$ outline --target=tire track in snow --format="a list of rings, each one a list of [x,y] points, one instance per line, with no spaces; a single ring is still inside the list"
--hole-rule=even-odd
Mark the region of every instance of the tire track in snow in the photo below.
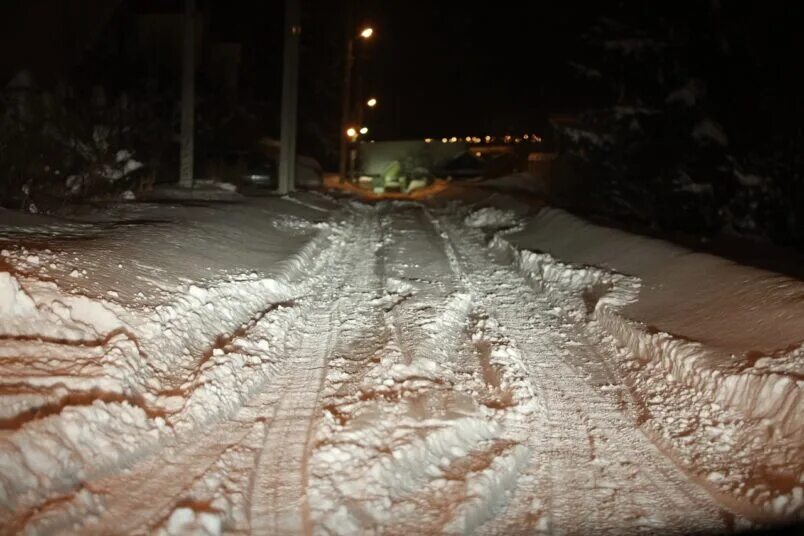
[[[339,298],[335,297],[334,303],[327,300],[322,304],[317,304],[310,323],[306,327],[301,347],[297,351],[300,363],[279,387],[282,397],[270,422],[255,470],[253,483],[249,495],[250,510],[249,516],[251,532],[259,533],[308,533],[312,531],[306,497],[309,452],[312,432],[321,411],[320,397],[327,364],[338,336],[340,311]]]
[[[372,210],[362,214],[362,224],[356,231],[352,243],[332,271],[332,283],[321,290],[311,315],[312,321],[306,322],[301,344],[296,353],[305,364],[294,369],[297,373],[287,378],[282,399],[271,422],[250,484],[249,501],[249,526],[252,533],[300,533],[311,534],[313,530],[308,496],[309,466],[314,431],[323,411],[321,400],[327,368],[337,346],[353,344],[352,333],[343,329],[360,309],[357,304],[371,299],[375,292],[372,283],[375,267],[371,258],[366,263],[366,251],[374,251],[376,244],[375,223]]]
[[[342,534],[373,532],[465,533],[472,530],[504,503],[528,453],[509,432],[510,407],[522,402],[518,394],[507,403],[494,403],[500,389],[507,390],[509,385],[489,385],[481,356],[475,355],[480,320],[473,317],[471,301],[442,246],[442,242],[420,205],[391,203],[378,207],[382,246],[377,252],[378,276],[386,294],[380,314],[370,315],[377,331],[377,356],[362,358],[363,365],[341,383],[341,387],[327,396],[330,417],[319,431],[312,464],[314,520],[322,533]],[[489,354],[485,368],[499,367]],[[497,343],[491,339],[482,343],[492,346]],[[499,373],[506,383],[508,374]]]
[[[718,508],[705,493],[693,484],[651,445],[620,410],[616,401],[590,385],[587,372],[568,364],[564,354],[573,352],[567,341],[568,325],[559,322],[561,303],[551,302],[546,295],[536,293],[513,268],[500,263],[485,246],[482,233],[459,224],[454,213],[432,218],[440,229],[446,246],[479,303],[499,322],[505,334],[511,337],[522,351],[534,390],[545,406],[544,422],[535,423],[529,443],[533,452],[530,474],[522,480],[517,492],[517,499],[498,520],[485,526],[482,531],[491,534],[529,533],[538,530],[578,533],[596,532],[618,534],[654,530],[684,532],[723,529]]]
[[[266,419],[265,408],[272,408],[281,395],[270,388],[275,382],[276,369],[292,365],[292,363],[268,363],[266,369],[254,368],[252,373],[260,379],[251,387],[253,391],[242,407],[227,419],[219,421],[214,418],[205,424],[210,427],[199,439],[200,429],[191,428],[177,435],[165,437],[142,454],[142,459],[131,465],[125,463],[108,469],[106,476],[97,476],[82,483],[69,500],[65,498],[56,508],[50,508],[48,504],[38,507],[28,521],[28,528],[36,527],[40,531],[49,532],[48,527],[63,527],[77,522],[86,533],[106,534],[119,531],[146,532],[157,520],[169,515],[177,500],[197,482],[229,449],[237,447],[252,431],[255,425],[260,425]],[[291,308],[278,310],[276,315],[264,318],[248,334],[263,337],[270,335],[262,332],[264,324],[279,323],[290,327],[296,320],[297,311]],[[215,357],[219,359],[230,359],[243,350],[237,350]],[[277,339],[274,342],[281,352],[288,342]],[[245,341],[234,341],[238,346]],[[253,349],[260,350],[258,343]]]
[[[327,304],[315,301],[326,296],[338,296],[338,290],[332,290],[333,282],[324,274],[320,274],[313,285],[315,297],[301,299],[308,307],[282,308],[288,319],[279,322],[274,314],[253,319],[254,325],[238,334],[233,355],[219,348],[213,354],[210,370],[214,371],[229,360],[231,356],[243,361],[243,366],[252,367],[250,361],[259,360],[257,356],[263,349],[263,342],[273,337],[275,344],[288,346],[289,354],[280,361],[275,361],[278,356],[274,350],[274,363],[255,368],[257,381],[250,380],[240,390],[246,388],[251,392],[241,409],[236,411],[223,407],[217,412],[212,408],[206,408],[204,414],[212,417],[213,433],[198,441],[199,426],[193,426],[183,429],[183,433],[174,439],[165,438],[154,447],[149,448],[150,456],[134,466],[130,471],[140,474],[139,486],[143,491],[138,502],[119,498],[138,495],[131,490],[136,488],[129,473],[123,478],[109,469],[110,477],[91,479],[82,489],[95,489],[99,492],[93,495],[93,501],[105,502],[103,519],[115,520],[114,512],[139,521],[131,525],[132,530],[138,526],[148,526],[155,519],[160,519],[160,504],[152,506],[151,502],[162,503],[161,508],[168,508],[175,503],[176,497],[159,486],[163,478],[151,483],[150,475],[166,472],[162,466],[162,454],[176,456],[175,464],[180,470],[167,472],[167,481],[176,493],[188,489],[204,475],[204,471],[217,461],[230,447],[251,434],[252,423],[266,421],[270,424],[274,419],[266,419],[266,413],[270,414],[282,399],[281,386],[267,394],[261,391],[276,382],[270,378],[271,369],[285,369],[285,374],[278,377],[286,380],[288,376],[298,378],[309,372],[309,360],[300,359],[298,349],[304,346],[297,340],[289,344],[275,335],[296,335],[303,331],[308,331],[308,339],[318,337],[312,330],[319,329],[320,316],[316,316],[314,310]],[[83,497],[74,497],[71,505],[50,511],[36,513],[32,518],[33,524],[40,523],[44,526],[58,526],[70,519],[82,519],[85,509],[82,505]],[[338,260],[338,279],[342,281],[351,271],[351,267]],[[353,265],[362,253],[361,245],[354,244],[349,257]],[[274,321],[285,324],[283,328],[261,332],[262,325],[271,325]],[[251,345],[245,357],[241,359],[238,345]],[[342,252],[345,240],[341,239],[330,246]],[[294,317],[303,324],[298,331],[294,331]],[[334,256],[325,254],[319,261],[326,262]],[[232,415],[221,422],[215,422],[227,414]],[[357,228],[357,236],[366,234]],[[255,414],[255,400],[260,414]],[[163,500],[151,500],[159,495]],[[106,529],[119,530],[111,525]],[[223,374],[232,374],[223,368]],[[298,309],[306,309],[303,315]],[[188,452],[186,458],[180,452]],[[355,217],[358,222],[365,218]],[[79,489],[76,494],[84,493]],[[98,527],[106,526],[101,522]]]

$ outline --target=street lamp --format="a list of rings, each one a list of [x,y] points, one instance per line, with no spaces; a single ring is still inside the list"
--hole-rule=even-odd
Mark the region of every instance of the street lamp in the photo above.
[[[377,99],[375,98],[370,98],[366,103],[367,106],[370,107],[375,107],[377,104]]]
[[[374,31],[372,27],[365,27],[356,35],[347,39],[346,56],[343,87],[341,133],[349,130],[348,124],[350,119],[350,106],[353,64],[354,64],[354,43],[357,37],[367,40],[373,35]],[[340,139],[340,145],[339,180],[345,180],[347,171],[347,163],[348,139],[353,137],[341,134]]]
[[[364,126],[360,128],[359,133],[362,135],[364,135],[368,133],[368,128]]]

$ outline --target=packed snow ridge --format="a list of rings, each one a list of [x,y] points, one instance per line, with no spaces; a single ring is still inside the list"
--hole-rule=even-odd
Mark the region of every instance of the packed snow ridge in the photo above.
[[[0,523],[8,532],[338,534],[371,533],[595,533],[612,534],[709,532],[797,521],[804,517],[804,411],[803,282],[591,224],[556,209],[533,210],[502,195],[484,205],[392,202],[369,205],[310,193],[229,205],[199,207],[128,205],[69,221],[0,212],[0,426]]]

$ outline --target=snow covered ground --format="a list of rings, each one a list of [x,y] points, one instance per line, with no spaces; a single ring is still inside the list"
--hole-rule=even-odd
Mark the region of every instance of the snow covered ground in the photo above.
[[[200,206],[123,205],[70,221],[0,212],[0,525],[4,532],[51,533],[271,534],[442,533],[515,534],[562,533],[584,534],[707,533],[803,519],[804,510],[804,283],[587,223],[552,208],[538,212],[499,193],[482,203],[385,201],[373,205],[301,192],[285,198]]]

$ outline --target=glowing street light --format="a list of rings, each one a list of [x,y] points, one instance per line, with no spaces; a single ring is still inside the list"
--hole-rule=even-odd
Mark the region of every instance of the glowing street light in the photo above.
[[[362,135],[364,135],[368,133],[368,128],[364,126],[360,128],[359,133]]]
[[[368,39],[373,35],[373,28],[369,27],[365,27],[359,34],[361,38]]]
[[[357,132],[355,128],[351,127],[349,127],[346,131],[346,135],[351,138],[353,138],[357,136]]]
[[[377,99],[375,98],[370,98],[366,103],[368,107],[375,107],[377,104]]]

